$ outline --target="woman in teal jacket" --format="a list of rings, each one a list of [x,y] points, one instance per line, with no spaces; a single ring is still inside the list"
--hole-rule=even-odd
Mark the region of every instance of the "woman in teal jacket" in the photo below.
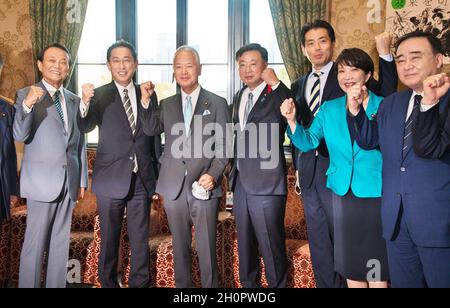
[[[347,105],[358,103],[363,105],[367,115],[370,119],[375,116],[383,99],[368,91],[366,85],[373,75],[374,65],[369,55],[362,50],[354,48],[344,50],[336,61],[339,85],[346,94],[344,97],[325,102],[321,107],[310,127],[306,129],[296,121],[296,113],[295,102],[291,99],[284,102],[281,108],[282,113],[288,121],[289,125],[287,132],[294,145],[302,152],[306,152],[316,149],[320,144],[321,140],[325,139],[330,156],[330,166],[327,172],[327,185],[333,192],[334,229],[335,239],[335,261],[336,271],[347,279],[349,287],[387,287],[388,271],[386,244],[382,237],[381,220],[382,164],[382,156],[379,150],[366,151],[360,148],[350,133],[347,120],[350,115]]]

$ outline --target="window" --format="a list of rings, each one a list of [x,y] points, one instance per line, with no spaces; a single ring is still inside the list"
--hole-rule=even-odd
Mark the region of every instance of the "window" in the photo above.
[[[156,91],[160,100],[175,94],[177,90],[173,80],[172,65],[173,55],[178,46],[189,44],[199,51],[203,68],[200,82],[204,88],[226,98],[230,104],[234,94],[241,86],[234,60],[235,53],[242,45],[252,42],[257,42],[268,49],[270,67],[274,68],[280,78],[288,85],[290,84],[277,43],[268,1],[258,0],[98,0],[89,0],[87,14],[80,46],[78,61],[75,74],[78,93],[81,94],[81,87],[85,82],[93,83],[96,87],[109,83],[112,79],[106,65],[106,49],[121,36],[135,44],[138,52],[139,66],[137,73],[137,82],[153,81],[156,85]],[[88,143],[95,145],[98,141],[98,132],[96,131],[88,135]],[[130,8],[135,9],[135,18],[130,18]]]

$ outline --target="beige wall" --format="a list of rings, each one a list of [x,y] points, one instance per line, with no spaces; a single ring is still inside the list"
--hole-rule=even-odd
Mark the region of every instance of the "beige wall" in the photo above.
[[[34,73],[32,67],[31,27],[28,4],[28,0],[0,0],[0,52],[6,59],[6,63],[0,78],[0,93],[7,97],[14,98],[16,90],[34,83]]]

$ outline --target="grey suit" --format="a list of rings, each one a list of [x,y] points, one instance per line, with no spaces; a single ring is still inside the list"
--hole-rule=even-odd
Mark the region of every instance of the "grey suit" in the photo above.
[[[182,95],[177,95],[162,101],[159,108],[154,108],[150,114],[141,116],[145,133],[151,136],[155,136],[164,132],[166,140],[156,192],[163,196],[173,240],[176,284],[180,288],[192,287],[191,268],[192,223],[195,227],[196,247],[198,253],[203,287],[218,287],[218,276],[216,254],[216,227],[218,211],[218,200],[222,195],[221,182],[224,169],[228,162],[226,155],[225,132],[226,126],[230,119],[226,100],[201,88],[189,135],[186,136],[182,106]],[[217,184],[209,201],[202,201],[195,199],[192,195],[192,184],[205,174],[212,176]],[[214,134],[203,136],[202,131],[209,126],[213,128]],[[203,146],[211,149],[212,155],[204,155]],[[180,157],[178,151],[182,150],[185,154]],[[173,129],[180,126],[181,130]]]
[[[77,123],[77,116],[80,99],[71,92],[64,90],[64,94],[67,112],[67,132],[60,118],[53,101],[42,82],[35,85],[43,88],[46,94],[33,108],[32,112],[27,114],[23,107],[23,102],[29,92],[29,88],[18,90],[16,98],[16,112],[14,126],[14,137],[16,141],[25,143],[24,155],[21,174],[21,196],[27,199],[28,212],[27,219],[27,226],[24,245],[22,250],[19,283],[20,287],[40,287],[43,256],[46,250],[48,254],[48,265],[46,283],[46,287],[65,287],[69,246],[72,211],[76,201],[79,187],[87,187],[87,163],[84,136],[80,133]]]

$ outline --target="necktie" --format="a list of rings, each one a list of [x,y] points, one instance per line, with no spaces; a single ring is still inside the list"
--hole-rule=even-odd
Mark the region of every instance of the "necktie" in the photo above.
[[[63,124],[64,125],[65,125],[64,116],[62,109],[61,103],[60,100],[60,92],[59,90],[55,92],[54,97],[54,103],[57,110],[59,116]]]
[[[317,72],[313,73],[313,75],[316,79],[316,80],[311,91],[311,97],[310,106],[309,106],[314,116],[316,116],[320,108],[321,97],[320,93],[321,88],[320,77],[322,74],[322,72]]]
[[[404,135],[403,154],[403,158],[405,158],[412,146],[412,132],[415,120],[416,120],[418,115],[419,115],[420,104],[422,99],[422,95],[416,95],[414,98],[414,104],[413,111],[406,123]]]
[[[183,111],[185,126],[187,135],[190,130],[191,123],[192,119],[193,110],[192,105],[192,100],[191,96],[187,96],[186,99],[186,103]]]
[[[129,99],[128,90],[126,89],[123,91],[124,95],[123,103],[126,113],[130,126],[133,135],[135,134],[136,130],[136,123],[132,107],[130,97]]]
[[[249,93],[247,102],[245,108],[244,117],[243,121],[244,127],[246,126],[248,119],[249,116],[252,110],[253,106],[253,100],[254,96],[253,93]]]
[[[130,126],[133,135],[135,135],[136,131],[136,123],[132,107],[130,98],[128,94],[128,90],[124,88],[123,95],[124,93],[123,103]],[[135,154],[134,161],[134,167],[133,172],[137,173],[139,169],[138,168],[137,158]]]

